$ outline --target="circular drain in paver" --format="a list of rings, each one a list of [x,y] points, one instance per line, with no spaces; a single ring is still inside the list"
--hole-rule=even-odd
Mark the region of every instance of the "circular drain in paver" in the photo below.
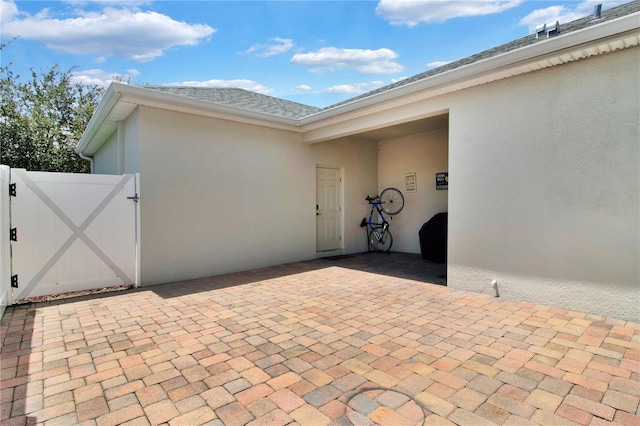
[[[351,394],[346,402],[347,408],[346,416],[353,425],[368,425],[373,423],[380,425],[413,425],[418,426],[424,424],[426,418],[431,412],[423,407],[409,395],[399,391],[380,387],[367,387],[359,390]]]

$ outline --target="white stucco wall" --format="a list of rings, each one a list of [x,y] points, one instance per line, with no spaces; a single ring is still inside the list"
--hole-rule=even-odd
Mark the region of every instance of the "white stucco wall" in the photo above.
[[[99,149],[94,156],[94,174],[118,174],[118,148],[117,143],[118,137],[118,133],[116,130],[109,138]]]
[[[490,282],[497,279],[501,296],[638,321],[640,317],[639,230],[640,161],[639,140],[640,49],[634,48],[512,78],[468,90],[451,99],[450,120],[450,151],[448,285],[454,288],[492,293]]]
[[[100,148],[94,155],[94,173],[99,174],[131,174],[139,172],[139,114],[137,108],[119,127]]]
[[[336,148],[302,145],[299,134],[150,108],[140,107],[139,112],[141,205],[141,284],[148,285],[208,276],[316,258],[315,225],[315,195],[316,164],[344,167],[346,204],[345,219],[345,247],[349,250],[364,250],[364,237],[359,244],[360,228],[355,235],[352,222],[361,220],[361,212],[352,212],[351,196],[364,188],[375,187],[376,165],[375,143],[360,141],[347,142]]]
[[[378,193],[388,187],[395,187],[403,193],[405,200],[405,206],[401,212],[393,217],[390,229],[394,238],[393,251],[412,253],[420,253],[419,231],[423,224],[437,213],[446,212],[447,208],[448,190],[436,190],[435,179],[435,173],[448,172],[448,128],[434,131],[378,142],[378,166],[379,170]],[[407,192],[405,178],[406,173],[416,173],[417,188],[415,192]]]
[[[124,174],[139,173],[140,150],[139,145],[140,132],[139,125],[139,111],[137,108],[126,120],[123,128],[124,132],[123,147],[123,154],[122,158],[123,164],[122,169]]]

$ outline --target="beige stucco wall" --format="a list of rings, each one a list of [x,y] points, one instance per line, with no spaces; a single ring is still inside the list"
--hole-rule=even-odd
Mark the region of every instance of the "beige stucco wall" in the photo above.
[[[378,192],[388,187],[395,187],[403,193],[405,200],[405,208],[397,215],[393,216],[390,229],[394,238],[392,251],[412,253],[420,253],[419,231],[423,224],[437,213],[447,211],[448,190],[436,190],[435,179],[435,173],[448,172],[448,129],[442,129],[434,131],[393,139],[381,141],[378,145]],[[416,173],[416,179],[417,183],[415,192],[407,192],[405,179],[406,173]]]
[[[448,285],[454,288],[492,293],[491,280],[497,280],[501,297],[517,300],[529,300],[544,304],[640,321],[639,228],[640,161],[639,140],[640,49],[634,48],[512,78],[464,91],[450,100],[450,152]]]
[[[346,208],[344,245],[348,251],[365,250],[365,242],[360,229],[354,230],[353,223],[360,220],[361,212],[353,212],[351,197],[353,193],[375,186],[376,160],[375,143],[364,141],[348,141],[335,148],[304,145],[295,133],[156,109],[139,107],[141,214],[141,284],[148,285],[208,276],[315,258],[315,177],[317,164],[344,167]]]

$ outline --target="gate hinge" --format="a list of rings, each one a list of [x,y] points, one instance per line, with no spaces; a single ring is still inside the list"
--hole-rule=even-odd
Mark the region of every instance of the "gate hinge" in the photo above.
[[[131,199],[132,200],[136,203],[138,202],[140,198],[139,199],[138,194],[136,194],[133,196],[127,197],[127,199]]]
[[[10,183],[9,186],[9,192],[10,196],[16,197],[17,195],[17,189],[16,183]]]
[[[17,241],[17,228],[11,228],[10,231],[10,241],[18,242]]]
[[[18,288],[18,275],[16,274],[11,276],[11,287],[14,288]]]

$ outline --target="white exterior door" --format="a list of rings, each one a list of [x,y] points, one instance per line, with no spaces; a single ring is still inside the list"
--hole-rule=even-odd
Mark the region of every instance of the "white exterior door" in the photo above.
[[[328,251],[341,249],[342,221],[342,208],[341,199],[342,187],[341,170],[337,168],[321,167],[317,167],[316,198],[316,225],[317,251]]]
[[[11,225],[15,230],[15,237],[11,243],[12,259],[13,301],[35,296],[56,294],[111,286],[136,284],[137,278],[137,175],[92,175],[59,173],[29,172],[21,169],[11,169],[11,182],[15,189],[15,196],[11,196]]]

